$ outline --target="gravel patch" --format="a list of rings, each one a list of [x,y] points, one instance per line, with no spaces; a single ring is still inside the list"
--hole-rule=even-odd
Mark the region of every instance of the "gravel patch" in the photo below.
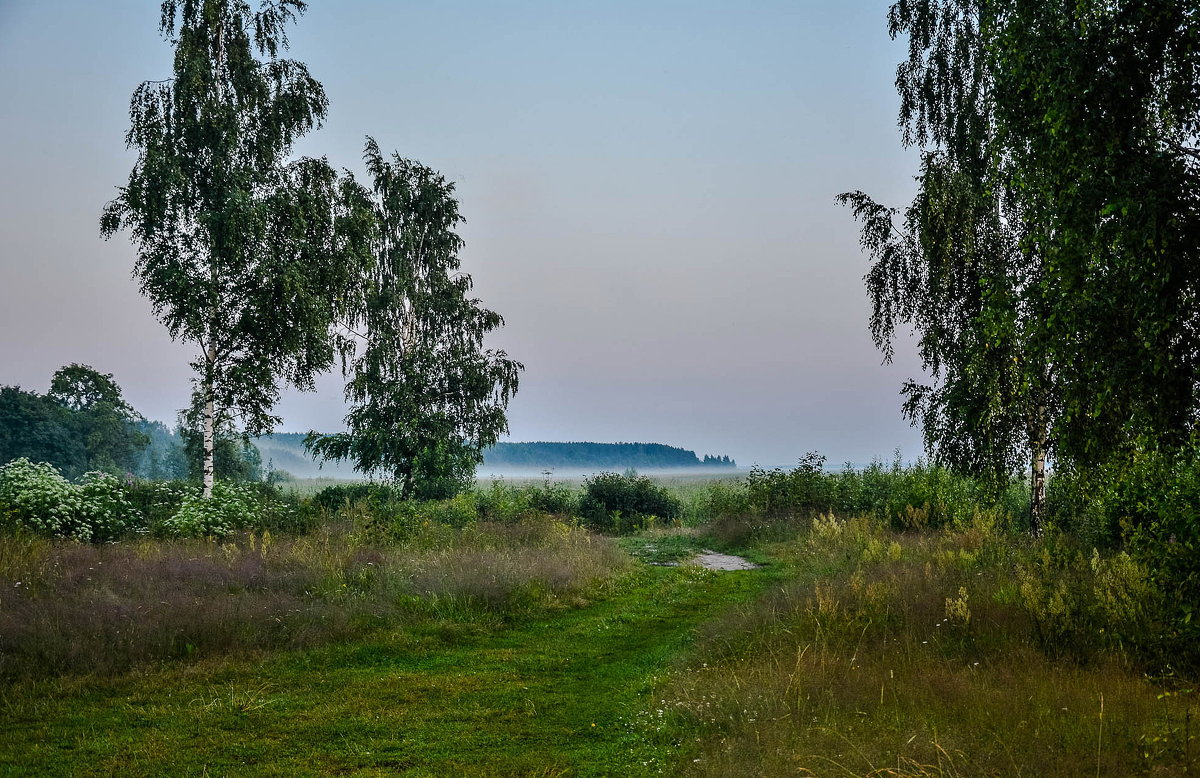
[[[707,569],[725,571],[748,570],[758,569],[762,566],[753,563],[739,556],[724,554],[706,549],[684,562],[675,562],[663,563],[667,566],[678,566],[682,564],[694,564]]]

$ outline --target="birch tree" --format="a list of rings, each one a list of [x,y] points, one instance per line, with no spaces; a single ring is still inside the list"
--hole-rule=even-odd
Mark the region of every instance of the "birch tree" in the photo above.
[[[323,122],[327,107],[325,92],[303,64],[280,56],[287,45],[286,27],[306,8],[302,0],[264,0],[255,11],[246,0],[167,0],[161,4],[160,31],[175,49],[172,77],[139,85],[131,101],[127,145],[139,155],[127,182],[104,210],[100,227],[105,237],[127,228],[138,250],[134,276],[171,336],[196,347],[194,390],[203,434],[205,496],[212,494],[215,431],[231,425],[250,435],[266,433],[280,420],[271,413],[284,384],[311,390],[314,375],[333,366],[339,341],[330,334],[345,288],[356,272],[352,217],[344,207],[348,184],[322,159],[289,159],[294,140]]]
[[[1045,330],[1047,280],[1042,246],[1031,238],[1040,215],[1036,201],[1012,186],[1013,160],[997,123],[995,82],[989,54],[989,37],[995,30],[994,6],[982,0],[918,0],[893,4],[888,16],[891,35],[908,37],[909,56],[896,70],[903,144],[923,150],[918,194],[902,215],[857,191],[838,196],[862,224],[861,243],[873,260],[865,280],[873,309],[870,332],[888,360],[896,326],[913,326],[922,363],[932,380],[926,383],[909,380],[904,388],[904,413],[922,426],[926,446],[936,459],[956,469],[988,477],[999,487],[1024,465],[1031,481],[1031,531],[1039,532],[1046,515],[1046,462],[1055,445],[1054,427],[1060,408],[1057,371]]]
[[[395,154],[386,159],[373,139],[368,139],[364,155],[372,188],[360,188],[357,211],[373,213],[375,229],[370,259],[366,260],[344,322],[348,336],[356,339],[357,349],[345,365],[348,431],[334,436],[310,436],[307,445],[314,453],[328,459],[348,459],[363,474],[380,473],[397,480],[405,497],[447,497],[470,481],[485,449],[507,431],[506,406],[517,389],[521,365],[502,351],[483,348],[484,337],[504,323],[502,317],[471,296],[472,278],[459,270],[463,241],[455,230],[462,220],[452,184],[426,166]]]

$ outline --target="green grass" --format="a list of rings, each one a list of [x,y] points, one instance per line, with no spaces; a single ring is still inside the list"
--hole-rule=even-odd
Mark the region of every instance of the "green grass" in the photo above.
[[[688,568],[641,568],[616,585],[610,596],[584,608],[499,629],[452,618],[312,650],[274,653],[149,670],[113,679],[62,679],[9,687],[0,701],[0,769],[7,775],[409,775],[414,776],[483,775],[593,776],[658,774],[672,762],[676,744],[653,727],[648,708],[656,678],[687,650],[695,628],[733,603],[749,600],[770,580],[766,572],[716,573]]]
[[[617,538],[618,545],[630,555],[650,564],[659,565],[683,561],[693,556],[706,547],[706,539],[695,530],[649,530],[634,535]]]
[[[983,776],[1070,776],[1191,775],[1200,764],[1200,706],[1194,681],[1180,675],[1150,677],[1111,633],[1145,634],[1152,627],[1136,625],[1145,604],[1141,574],[1127,556],[1094,557],[1071,569],[1045,568],[1034,540],[997,533],[986,520],[961,530],[897,534],[868,519],[842,521],[828,517],[769,548],[784,581],[759,597],[706,623],[686,661],[660,680],[655,703],[663,730],[690,748],[677,756],[673,774],[726,778],[781,775],[915,778]]]
[[[272,540],[243,535],[221,543],[149,540],[98,548],[40,540],[0,543],[0,661],[24,646],[47,648],[71,626],[90,648],[57,670],[33,650],[27,663],[47,670],[13,673],[0,689],[0,775],[183,775],[638,776],[645,775],[930,777],[1192,775],[1200,755],[1200,702],[1193,669],[1161,650],[1162,619],[1150,569],[1127,555],[1092,548],[1055,533],[1039,540],[1017,533],[1003,510],[954,503],[965,519],[936,526],[916,515],[898,532],[892,515],[876,511],[847,518],[822,509],[722,510],[703,527],[656,528],[618,539],[592,536],[572,520],[532,514],[514,498],[506,521],[447,526],[427,517],[396,534],[369,532],[382,517],[358,505],[310,536]],[[106,669],[99,662],[150,629],[149,612],[163,619],[158,631],[209,636],[186,655],[137,654]],[[656,565],[685,559],[704,547],[734,551],[768,567],[734,574]],[[25,642],[4,623],[19,623],[16,602],[44,629]],[[692,494],[696,517],[709,497],[728,497],[718,485]],[[292,625],[274,642],[267,639],[276,621]]]

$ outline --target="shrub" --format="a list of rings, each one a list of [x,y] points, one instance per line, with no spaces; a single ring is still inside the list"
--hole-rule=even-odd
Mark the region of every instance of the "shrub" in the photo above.
[[[135,481],[126,488],[126,496],[133,510],[142,517],[142,523],[151,533],[166,534],[161,527],[178,512],[184,497],[195,489],[185,481]]]
[[[0,467],[0,521],[12,527],[19,527],[47,537],[66,537],[84,541],[100,542],[116,538],[133,524],[136,515],[119,481],[112,475],[101,473],[86,473],[80,485],[70,484],[53,465],[45,463],[35,464],[22,457]]]
[[[510,524],[518,521],[532,510],[527,495],[520,490],[497,479],[493,481],[488,489],[477,493],[476,498],[477,509],[481,519],[501,523]]]
[[[337,511],[346,505],[366,501],[378,503],[394,502],[400,500],[400,489],[387,484],[361,482],[357,483],[338,484],[324,488],[311,498],[313,503],[331,512]]]
[[[832,483],[821,470],[826,458],[813,451],[804,456],[794,470],[786,472],[779,468],[769,471],[754,467],[744,482],[750,510],[761,516],[776,516],[799,513],[810,514],[828,511],[833,501]]]
[[[422,503],[418,511],[424,518],[434,523],[457,528],[462,528],[476,521],[478,513],[474,496],[469,493],[463,493],[449,499]]]
[[[58,536],[66,534],[71,528],[70,503],[73,487],[54,466],[47,463],[34,464],[24,457],[0,466],[0,514],[8,526],[25,528],[43,536]]]
[[[596,530],[623,532],[635,529],[649,517],[671,520],[677,518],[681,512],[681,504],[666,489],[655,484],[648,478],[632,472],[621,474],[606,472],[585,480],[584,492],[579,504],[579,513],[589,527]]]
[[[84,475],[81,484],[75,488],[76,497],[74,508],[73,524],[93,542],[103,542],[117,539],[127,531],[142,523],[140,518],[127,498],[125,486],[114,476],[107,473],[92,472]]]
[[[255,522],[257,503],[253,489],[247,485],[220,480],[214,486],[211,498],[205,499],[197,488],[184,496],[178,512],[162,525],[166,534],[177,537],[224,537],[238,530],[247,528]]]
[[[1118,529],[1125,538],[1130,555],[1146,567],[1158,589],[1166,595],[1171,615],[1167,638],[1179,650],[1181,660],[1195,665],[1200,664],[1200,570],[1200,452],[1186,450],[1173,452],[1139,452],[1132,464],[1116,481],[1104,504],[1103,519],[1106,527]]]
[[[569,515],[577,513],[579,509],[579,497],[569,485],[561,483],[551,484],[547,483],[541,486],[534,484],[528,485],[521,490],[530,508],[546,514]]]

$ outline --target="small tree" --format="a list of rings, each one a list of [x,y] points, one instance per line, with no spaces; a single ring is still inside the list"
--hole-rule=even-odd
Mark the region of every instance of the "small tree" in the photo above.
[[[164,0],[159,28],[175,47],[173,78],[143,83],[133,94],[127,144],[139,153],[128,182],[104,211],[100,226],[105,238],[122,228],[129,229],[139,250],[134,274],[171,336],[197,346],[195,389],[202,417],[204,495],[212,494],[216,429],[235,424],[250,434],[267,433],[279,420],[271,412],[283,384],[311,390],[315,374],[332,367],[338,345],[330,332],[346,287],[357,271],[350,217],[343,207],[344,183],[323,159],[287,160],[293,141],[323,121],[327,104],[323,89],[302,64],[278,56],[287,43],[285,26],[305,9],[302,0],[264,0],[254,12],[245,0]]]
[[[373,139],[367,139],[364,157],[372,180],[372,190],[360,189],[358,211],[372,212],[377,227],[372,254],[345,323],[362,347],[346,365],[346,397],[350,404],[346,433],[323,437],[311,436],[306,444],[313,453],[328,459],[350,459],[360,473],[384,472],[399,482],[403,496],[443,497],[457,492],[469,481],[486,448],[507,430],[506,406],[517,387],[521,365],[503,352],[483,349],[483,337],[503,324],[502,317],[468,296],[473,284],[469,275],[457,271],[463,242],[455,230],[462,220],[451,184],[430,168],[395,155],[386,160]]]

